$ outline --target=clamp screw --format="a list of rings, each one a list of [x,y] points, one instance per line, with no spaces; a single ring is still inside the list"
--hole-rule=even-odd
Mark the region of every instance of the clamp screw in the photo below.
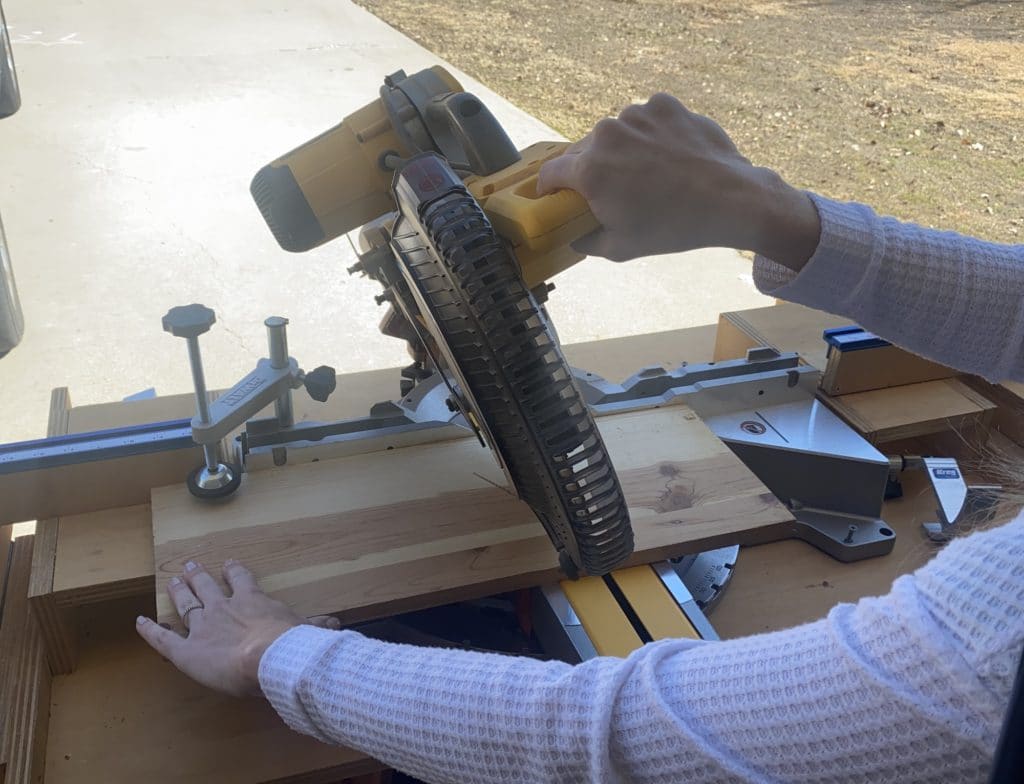
[[[303,383],[311,398],[321,403],[326,401],[335,390],[337,385],[335,368],[327,366],[320,366],[305,374],[303,378]]]
[[[163,329],[175,336],[186,339],[195,392],[197,411],[196,419],[202,424],[208,424],[211,419],[198,337],[209,330],[216,321],[214,310],[197,303],[171,308],[162,319]],[[241,471],[231,464],[221,462],[219,443],[203,443],[204,464],[188,474],[186,484],[191,493],[199,498],[215,498],[229,495],[239,487],[241,480]]]
[[[382,305],[388,302],[389,298],[387,294],[380,294],[382,295],[377,295],[373,298],[378,306]]]

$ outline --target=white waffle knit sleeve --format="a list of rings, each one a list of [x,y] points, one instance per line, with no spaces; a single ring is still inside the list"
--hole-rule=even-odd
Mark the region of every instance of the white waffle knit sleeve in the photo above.
[[[788,630],[718,643],[671,640],[648,644],[626,659],[600,658],[577,666],[508,656],[397,645],[371,640],[351,631],[333,632],[302,625],[281,636],[261,658],[260,679],[264,692],[289,726],[324,740],[354,747],[429,782],[761,782],[984,782],[992,757],[1024,635],[1024,519],[953,542],[917,574],[897,579],[888,595],[834,608],[825,620]]]
[[[754,279],[761,292],[840,315],[915,353],[965,371],[982,375],[993,381],[1024,380],[1024,245],[996,244],[881,217],[863,204],[837,202],[809,193],[821,217],[821,237],[816,251],[799,275],[764,257],[755,258]]]

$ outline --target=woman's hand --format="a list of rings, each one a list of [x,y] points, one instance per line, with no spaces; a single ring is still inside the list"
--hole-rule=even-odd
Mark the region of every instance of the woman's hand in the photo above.
[[[656,94],[647,104],[627,106],[618,119],[601,120],[590,134],[541,168],[537,190],[542,194],[566,187],[582,194],[603,228],[573,244],[578,251],[619,261],[649,255],[720,246],[756,251],[798,270],[814,252],[821,231],[817,211],[808,196],[786,184],[775,172],[754,166],[742,156],[726,133],[712,119],[690,112],[678,100],[666,94]]]
[[[230,559],[223,566],[223,576],[231,591],[228,597],[209,573],[200,565],[189,562],[182,578],[174,578],[169,582],[167,590],[189,633],[184,637],[142,616],[137,619],[137,631],[158,652],[199,683],[235,696],[259,695],[258,666],[263,653],[281,634],[306,621],[292,612],[288,607],[263,593],[251,572],[239,562]],[[313,621],[316,625],[338,628],[337,619],[324,616]]]

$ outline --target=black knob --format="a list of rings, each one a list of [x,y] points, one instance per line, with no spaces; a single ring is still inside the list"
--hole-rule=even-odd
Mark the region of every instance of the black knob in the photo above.
[[[337,383],[335,370],[328,366],[320,366],[304,375],[303,383],[311,398],[319,402],[325,402],[331,394],[335,391]]]
[[[193,338],[208,331],[216,320],[214,311],[200,304],[190,304],[192,305],[174,307],[169,310],[162,320],[163,329],[178,337]]]

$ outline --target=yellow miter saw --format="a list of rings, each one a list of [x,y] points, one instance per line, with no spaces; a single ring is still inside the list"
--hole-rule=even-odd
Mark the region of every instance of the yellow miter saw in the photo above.
[[[262,168],[255,177],[250,191],[282,249],[303,252],[360,227],[360,260],[350,271],[366,274],[385,287],[379,301],[390,305],[380,329],[386,334],[408,340],[414,363],[403,371],[402,397],[409,398],[418,384],[439,374],[449,390],[448,407],[462,413],[483,444],[490,446],[518,495],[533,509],[559,553],[561,566],[568,575],[608,573],[632,554],[633,540],[626,501],[603,441],[543,307],[549,278],[583,258],[569,244],[598,226],[582,196],[568,190],[538,197],[536,176],[542,163],[563,153],[566,143],[544,142],[518,151],[488,109],[442,68],[434,67],[409,76],[400,71],[386,78],[378,99],[345,118],[340,124]]]

